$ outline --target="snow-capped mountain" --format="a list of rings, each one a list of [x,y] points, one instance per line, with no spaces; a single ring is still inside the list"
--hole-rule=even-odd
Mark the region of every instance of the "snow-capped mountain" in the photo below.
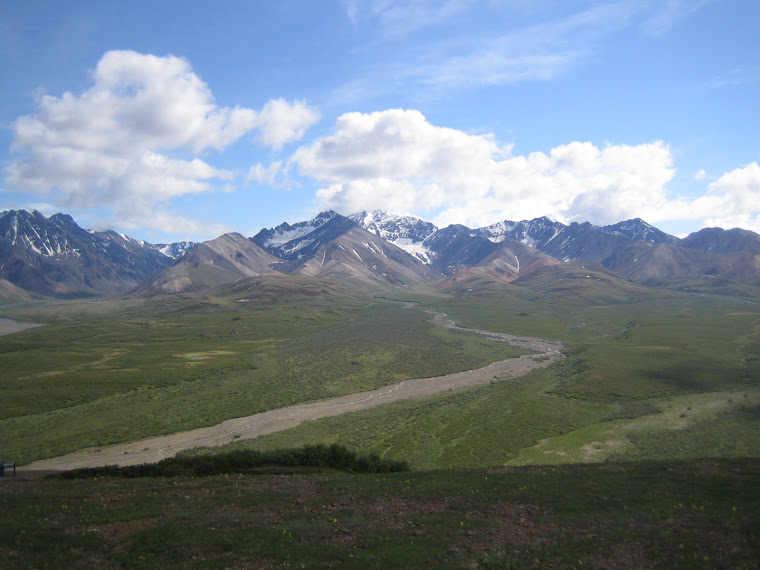
[[[155,250],[172,259],[177,259],[181,257],[186,253],[197,245],[199,245],[197,242],[187,241],[178,242],[169,244],[150,244],[146,242],[142,242],[147,246]]]
[[[514,222],[506,220],[492,225],[475,230],[475,235],[483,236],[496,243],[507,241],[516,241],[542,250],[550,242],[556,239],[568,227],[546,216],[527,221]]]
[[[296,273],[319,277],[348,277],[364,283],[381,283],[387,285],[399,285],[421,283],[432,279],[438,274],[419,259],[386,239],[382,235],[368,231],[352,219],[338,214],[332,210],[320,214],[311,220],[294,224],[284,223],[274,228],[262,230],[250,240],[283,261],[273,266],[277,270],[286,273]],[[382,227],[391,228],[391,219],[378,216],[376,220],[380,222],[373,227],[379,232]],[[397,223],[395,236],[402,236],[401,226]]]
[[[666,233],[651,225],[639,218],[635,218],[625,221],[619,222],[615,224],[601,227],[601,230],[614,235],[620,235],[636,241],[643,241],[651,243],[669,243],[674,244],[679,242],[679,238]]]
[[[437,227],[431,223],[414,216],[391,214],[381,210],[377,210],[369,212],[364,211],[350,215],[347,217],[360,226],[390,242],[418,258],[425,263],[431,263],[431,252],[424,244],[424,240],[437,231]]]
[[[251,239],[232,233],[204,243],[149,244],[112,231],[91,231],[80,228],[70,215],[57,214],[48,218],[38,212],[12,211],[0,213],[0,298],[99,295],[135,290],[152,294],[195,290],[264,273],[295,274],[359,283],[374,288],[433,282],[467,291],[472,281],[508,284],[551,266],[576,262],[596,264],[625,280],[675,288],[691,286],[696,275],[760,287],[760,235],[744,230],[703,229],[680,241],[638,218],[602,227],[586,223],[566,225],[546,217],[516,222],[507,220],[477,229],[455,224],[441,229],[417,217],[393,215],[382,211],[360,212],[346,217],[329,210],[310,220],[263,229]]]
[[[274,228],[263,229],[250,240],[279,258],[290,261],[303,259],[311,255],[321,246],[342,233],[355,224],[351,220],[332,211],[327,211],[321,213],[311,220],[292,224],[284,223]]]
[[[82,228],[68,215],[59,213],[47,218],[42,213],[10,210],[0,213],[0,276],[29,292],[45,295],[67,296],[94,295],[124,291],[137,285],[169,264],[171,259],[145,243],[112,231],[89,231]]]

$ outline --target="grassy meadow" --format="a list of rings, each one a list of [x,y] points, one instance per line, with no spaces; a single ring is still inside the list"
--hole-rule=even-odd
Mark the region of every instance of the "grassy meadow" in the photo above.
[[[403,379],[438,375],[477,367],[524,353],[520,349],[432,325],[427,314],[328,283],[268,278],[216,289],[213,293],[143,300],[94,300],[3,306],[2,313],[16,319],[50,324],[0,338],[0,390],[5,405],[0,409],[0,429],[4,434],[1,454],[20,463],[70,452],[81,448],[128,441],[205,426],[275,408],[379,387]]]
[[[461,324],[490,330],[564,340],[568,359],[550,368],[536,371],[523,377],[476,388],[305,423],[293,429],[232,445],[239,448],[272,449],[308,443],[339,443],[355,450],[408,461],[416,469],[484,467],[498,465],[552,464],[709,457],[758,457],[760,446],[760,307],[750,300],[669,292],[655,290],[647,300],[609,305],[561,302],[545,303],[535,299],[513,296],[433,296],[424,291],[397,293],[398,298],[413,300],[449,313]]]
[[[401,380],[470,369],[522,353],[519,349],[472,334],[433,326],[425,309],[444,311],[464,326],[564,341],[568,358],[557,365],[511,380],[302,424],[298,428],[235,444],[260,450],[313,443],[342,444],[359,453],[373,453],[426,469],[638,459],[756,456],[760,453],[760,306],[748,299],[650,289],[648,297],[625,303],[602,304],[565,294],[538,295],[515,287],[447,295],[428,289],[392,291],[379,298],[326,281],[259,277],[198,294],[148,299],[102,299],[3,306],[2,316],[50,324],[0,338],[2,454],[23,463],[72,451],[201,427],[275,408],[375,388]],[[419,302],[413,309],[389,299]]]

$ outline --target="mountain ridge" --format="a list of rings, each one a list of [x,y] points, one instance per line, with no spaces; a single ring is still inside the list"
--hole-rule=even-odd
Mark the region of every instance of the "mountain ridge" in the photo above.
[[[639,283],[662,283],[671,288],[687,287],[688,276],[711,276],[727,281],[727,288],[745,292],[746,288],[729,286],[731,282],[760,287],[760,235],[747,230],[707,228],[680,240],[637,218],[605,226],[574,222],[567,226],[546,216],[517,222],[506,220],[477,229],[455,224],[441,229],[419,217],[393,214],[381,210],[363,211],[346,217],[328,209],[310,220],[263,229],[251,238],[233,232],[202,243],[150,244],[110,230],[98,232],[80,228],[70,215],[60,213],[47,218],[38,212],[10,211],[0,213],[0,277],[5,285],[0,290],[0,300],[39,296],[68,297],[126,293],[142,295],[193,291],[257,275],[298,274],[333,280],[350,279],[371,289],[435,282],[445,290],[475,277],[508,284],[542,268],[577,261],[596,263],[624,279]]]

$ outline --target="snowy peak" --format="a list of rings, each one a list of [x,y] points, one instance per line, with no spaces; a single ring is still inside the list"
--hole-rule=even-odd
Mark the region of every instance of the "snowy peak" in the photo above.
[[[679,241],[677,237],[668,234],[656,228],[639,218],[635,218],[610,225],[604,226],[599,229],[613,235],[620,235],[636,241],[645,241],[651,243],[675,243]]]
[[[145,244],[153,249],[172,259],[178,259],[198,244],[197,242],[187,241],[183,241],[170,244]]]
[[[368,231],[377,235],[406,251],[425,263],[431,263],[430,251],[423,244],[424,240],[437,231],[436,226],[415,216],[391,214],[381,210],[377,210],[369,212],[364,211],[350,215],[348,218]]]
[[[357,225],[347,218],[331,211],[321,213],[311,220],[294,224],[284,223],[274,228],[262,230],[250,240],[277,257],[290,261],[302,259],[311,255],[321,246]]]
[[[541,246],[547,244],[568,227],[550,218],[545,216],[538,218],[516,222],[506,220],[493,225],[478,229],[476,234],[487,238],[495,243],[500,243],[504,241],[515,241],[541,249]]]
[[[30,213],[23,211],[0,212],[0,277],[21,286],[28,291],[45,295],[64,296],[95,295],[124,291],[140,283],[170,263],[169,258],[141,242],[112,231],[92,232],[81,228],[70,215],[56,214],[48,218],[36,211]]]
[[[39,255],[47,257],[60,257],[70,255],[77,256],[81,253],[77,241],[82,240],[88,241],[88,234],[74,222],[70,215],[56,214],[49,219],[37,211],[30,213],[23,210],[19,211],[11,210],[0,214],[0,239],[7,240],[13,246],[29,250]]]
[[[412,216],[390,214],[381,210],[377,210],[370,212],[363,211],[347,217],[365,229],[396,245],[403,244],[416,244],[422,242],[437,230],[436,226],[419,218]]]
[[[353,224],[348,230],[320,246],[313,255],[290,269],[290,273],[297,273],[310,276],[343,279],[347,278],[373,286],[406,286],[426,282],[439,277],[431,268],[395,245],[363,228]]]

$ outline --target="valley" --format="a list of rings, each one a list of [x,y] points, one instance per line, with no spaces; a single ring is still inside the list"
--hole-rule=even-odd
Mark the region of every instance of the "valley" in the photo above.
[[[26,466],[24,472],[67,470],[108,465],[136,465],[158,461],[196,447],[213,447],[255,438],[259,436],[293,428],[305,422],[376,407],[398,401],[418,398],[520,376],[534,370],[554,364],[563,357],[562,343],[473,329],[462,329],[463,332],[484,335],[493,340],[519,347],[531,353],[492,363],[480,369],[457,372],[442,376],[403,380],[396,384],[373,390],[316,402],[280,408],[250,416],[227,420],[218,425],[122,445],[84,449],[65,456],[36,461]],[[459,328],[444,313],[434,313],[433,323],[453,330]]]
[[[539,363],[552,365],[504,382],[486,375],[487,384],[305,422],[291,429],[247,440],[230,435],[231,445],[267,449],[315,443],[339,443],[359,452],[408,461],[416,468],[471,467],[510,464],[699,457],[708,449],[721,456],[758,455],[757,425],[760,330],[760,310],[754,300],[641,288],[629,302],[607,301],[609,289],[548,289],[538,292],[517,288],[482,288],[451,294],[422,286],[388,291],[377,299],[356,288],[310,277],[260,276],[197,293],[149,298],[50,301],[5,306],[7,317],[49,324],[0,338],[2,368],[4,453],[24,464],[89,448],[103,454],[108,446],[199,429],[209,429],[228,420],[377,390],[422,378],[432,378],[475,370],[536,351],[535,340],[521,348],[455,327],[441,327],[430,322],[432,312],[445,313],[462,327],[564,343],[564,361],[538,356]]]

